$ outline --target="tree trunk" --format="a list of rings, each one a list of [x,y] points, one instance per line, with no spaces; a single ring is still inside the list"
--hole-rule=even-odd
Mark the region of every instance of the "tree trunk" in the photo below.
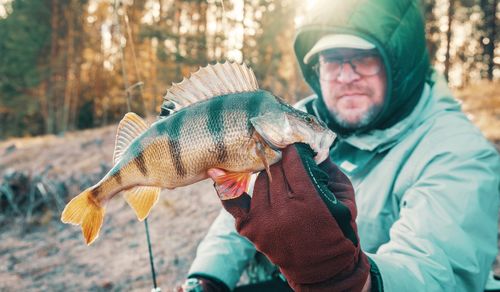
[[[147,110],[145,104],[145,99],[143,91],[142,79],[138,63],[137,61],[136,46],[140,47],[139,39],[137,36],[139,31],[140,19],[142,16],[143,2],[138,2],[133,5],[132,4],[130,14],[128,11],[126,6],[123,7],[124,15],[123,15],[127,36],[127,46],[129,44],[134,73],[133,71],[132,76],[135,76],[135,82],[131,85],[135,88],[128,88],[134,98],[133,104],[137,106],[136,107],[135,111],[146,116],[147,114]],[[133,21],[129,21],[129,15],[131,15],[130,19]]]
[[[172,30],[172,34],[174,35],[175,41],[176,55],[180,55],[180,37],[181,39],[180,30],[180,25],[181,27],[180,18],[182,10],[183,1],[179,1],[175,0],[174,3],[174,20]],[[178,63],[177,57],[175,57],[173,61],[175,65],[175,77],[172,79],[177,78],[181,75],[181,65],[179,61]]]
[[[448,15],[448,27],[446,35],[447,43],[445,58],[445,66],[444,73],[446,80],[450,81],[449,80],[450,60],[451,56],[450,55],[451,44],[452,30],[452,22],[454,11],[454,0],[449,0]]]
[[[496,10],[497,0],[481,0],[480,5],[483,15],[483,22],[480,28],[481,29],[480,36],[480,43],[482,47],[482,54],[481,59],[486,66],[481,68],[481,77],[485,77],[491,80],[493,79],[494,59],[494,53],[496,26],[496,15],[495,17]]]
[[[205,1],[199,1],[198,5],[200,16],[198,22],[197,28],[197,32],[199,40],[197,49],[198,53],[197,56],[199,64],[203,64],[207,63],[208,56],[207,51],[207,12],[208,6]]]
[[[47,95],[45,104],[46,108],[47,116],[45,123],[45,129],[47,133],[55,133],[56,114],[56,110],[55,106],[56,102],[56,91],[55,87],[56,87],[55,69],[57,66],[58,44],[58,32],[59,12],[57,0],[51,0],[51,37],[50,62],[49,60],[50,67],[50,71],[47,83],[46,90]]]
[[[75,44],[74,43],[75,34],[74,21],[76,14],[74,10],[76,9],[75,0],[70,0],[67,7],[64,12],[66,22],[67,26],[66,43],[66,64],[64,96],[63,106],[62,113],[62,119],[58,122],[60,123],[59,127],[58,127],[60,131],[65,132],[69,127],[69,114],[73,96],[72,97],[75,75],[75,66],[74,62],[75,58],[74,49]]]
[[[154,40],[157,40],[155,39],[151,39],[150,41],[149,58],[150,58],[149,63],[151,67],[150,70],[152,85],[152,98],[151,107],[149,111],[151,113],[156,114],[158,113],[157,108],[157,100],[159,95],[158,92],[158,82],[159,84],[158,75],[158,61],[156,57],[156,51],[158,46],[158,42]]]
[[[493,75],[495,64],[494,60],[495,56],[496,31],[496,11],[498,0],[493,0],[490,7],[485,13],[487,13],[486,21],[489,34],[488,35],[489,42],[486,46],[486,51],[485,52],[488,56],[488,64],[487,75],[489,80],[492,81],[493,79]]]

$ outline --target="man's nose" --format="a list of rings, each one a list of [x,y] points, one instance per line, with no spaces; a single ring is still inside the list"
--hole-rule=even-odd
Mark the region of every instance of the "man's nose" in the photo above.
[[[351,83],[360,79],[361,76],[357,73],[356,72],[353,67],[349,62],[344,62],[341,67],[340,70],[339,74],[337,78],[337,81],[341,83]]]

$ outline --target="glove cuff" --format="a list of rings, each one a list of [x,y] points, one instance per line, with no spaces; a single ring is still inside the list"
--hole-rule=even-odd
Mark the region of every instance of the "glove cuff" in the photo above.
[[[372,292],[382,292],[384,291],[383,287],[383,283],[381,275],[377,265],[376,264],[370,257],[367,257],[370,264],[371,289]]]
[[[368,257],[362,252],[360,252],[357,264],[356,264],[355,268],[350,271],[346,271],[339,274],[334,277],[319,283],[303,284],[287,280],[294,291],[312,291],[316,292],[339,291],[362,291],[363,288],[370,274],[370,263]]]

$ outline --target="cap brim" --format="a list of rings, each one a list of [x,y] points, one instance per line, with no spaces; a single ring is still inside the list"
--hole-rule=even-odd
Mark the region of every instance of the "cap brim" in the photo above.
[[[312,57],[322,51],[331,49],[340,48],[347,48],[365,50],[370,50],[375,48],[375,45],[359,37],[353,35],[341,34],[336,34],[332,35],[328,35],[323,37],[319,40],[316,43],[306,55],[305,55],[303,60],[306,65],[311,61]]]

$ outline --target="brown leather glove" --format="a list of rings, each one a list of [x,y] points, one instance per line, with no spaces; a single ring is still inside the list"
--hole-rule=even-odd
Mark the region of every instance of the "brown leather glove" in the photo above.
[[[265,171],[259,174],[255,184],[252,199],[246,193],[235,199],[222,201],[224,208],[235,217],[237,231],[254,243],[255,247],[279,267],[293,289],[297,291],[361,291],[369,275],[370,266],[366,256],[360,248],[355,221],[356,211],[353,187],[349,180],[329,158],[318,166],[313,159],[314,153],[307,144],[293,144],[284,149],[281,161],[271,166],[272,183]]]

